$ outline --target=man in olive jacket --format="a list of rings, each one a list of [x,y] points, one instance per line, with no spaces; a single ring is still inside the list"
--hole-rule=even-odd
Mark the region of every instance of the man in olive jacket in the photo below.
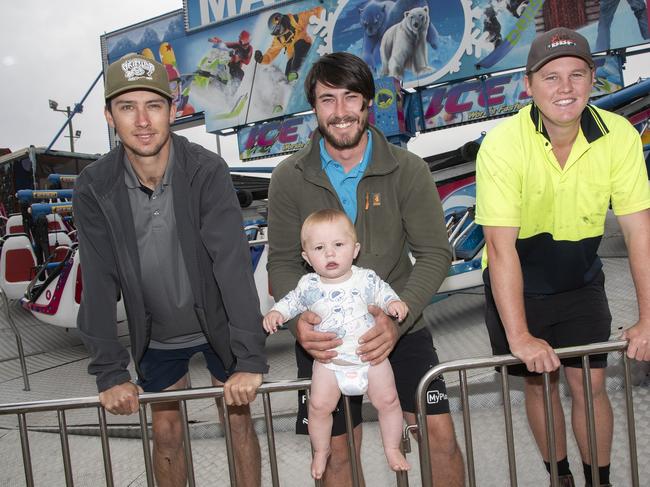
[[[114,414],[130,414],[138,410],[138,393],[187,388],[188,384],[188,361],[193,354],[202,352],[214,386],[223,385],[233,434],[238,485],[260,486],[260,454],[248,404],[253,401],[267,367],[259,306],[241,214],[226,164],[219,156],[170,132],[170,123],[176,118],[165,67],[140,55],[127,55],[108,67],[105,92],[107,121],[117,132],[122,144],[82,171],[75,186],[74,213],[78,231],[83,283],[83,293],[78,318],[79,333],[90,352],[89,372],[96,376],[101,405]],[[158,486],[185,486],[187,476],[182,444],[182,429],[178,403],[152,403],[153,463]],[[129,327],[131,350],[138,378],[134,384],[127,369],[130,354],[117,338],[116,302],[121,292],[124,301]]]
[[[415,424],[415,392],[420,378],[438,362],[430,334],[424,324],[422,312],[446,277],[451,258],[440,200],[433,179],[425,162],[414,154],[390,144],[380,131],[368,124],[368,109],[374,98],[375,89],[371,71],[361,59],[348,53],[334,53],[323,56],[313,65],[305,82],[306,95],[316,114],[319,127],[306,147],[281,163],[273,172],[269,195],[269,273],[273,295],[277,300],[294,288],[306,270],[301,254],[300,231],[303,222],[311,212],[325,208],[335,208],[344,210],[354,224],[361,247],[356,265],[373,270],[396,291],[409,308],[407,318],[400,324],[388,317],[378,308],[372,306],[368,309],[375,316],[375,326],[362,337],[358,352],[363,360],[374,366],[389,357],[406,423]],[[444,381],[439,379],[431,383],[427,396],[428,429],[434,484],[452,487],[463,485],[463,464],[451,420]],[[312,360],[328,362],[337,354],[331,350],[342,343],[335,334],[313,331],[313,325],[321,319],[311,312],[306,312],[290,326],[297,339],[296,350],[299,377],[311,377]],[[324,478],[326,486],[351,486],[343,407],[335,413],[330,457]],[[353,398],[353,417],[357,439],[356,445],[360,448],[361,398]],[[306,407],[301,399],[297,428],[297,433],[306,434]],[[410,263],[409,250],[415,259],[415,264]]]

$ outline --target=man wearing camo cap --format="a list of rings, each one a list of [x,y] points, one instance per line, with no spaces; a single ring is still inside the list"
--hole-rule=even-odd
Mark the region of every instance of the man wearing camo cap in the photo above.
[[[83,291],[77,325],[90,354],[89,372],[95,375],[101,404],[113,414],[132,414],[139,409],[138,393],[189,388],[188,363],[193,354],[203,353],[213,386],[224,386],[235,450],[237,485],[260,486],[260,448],[251,420],[249,405],[268,368],[264,351],[265,340],[241,212],[226,163],[221,157],[169,131],[176,114],[165,67],[141,55],[129,54],[108,66],[105,82],[106,120],[116,131],[122,144],[85,169],[76,181],[74,207],[82,265]],[[185,486],[187,478],[179,406],[177,402],[152,403],[153,463],[158,486]],[[137,379],[134,383],[128,370],[129,353],[118,337],[116,323],[116,302],[121,295],[126,308],[131,348]]]

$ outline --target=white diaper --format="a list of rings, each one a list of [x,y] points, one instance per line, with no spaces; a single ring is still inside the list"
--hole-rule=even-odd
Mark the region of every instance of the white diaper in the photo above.
[[[342,394],[350,396],[364,395],[368,388],[368,373],[370,365],[366,363],[366,364],[355,366],[348,366],[337,368],[334,370],[337,382]]]

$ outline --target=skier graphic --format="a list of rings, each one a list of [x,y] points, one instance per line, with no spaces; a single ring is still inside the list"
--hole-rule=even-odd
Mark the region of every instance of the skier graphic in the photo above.
[[[234,42],[224,42],[218,37],[213,37],[208,40],[216,46],[223,45],[229,49],[230,59],[228,63],[228,67],[231,78],[239,83],[243,79],[244,73],[242,68],[242,64],[248,65],[249,64],[253,54],[253,49],[250,43],[250,35],[248,31],[242,30],[239,36],[238,41]]]
[[[296,14],[283,14],[277,11],[269,17],[268,24],[273,40],[271,45],[264,54],[259,50],[255,51],[255,61],[261,64],[269,64],[284,50],[288,58],[285,69],[285,76],[289,82],[297,80],[299,71],[312,45],[313,41],[307,32],[310,16],[319,17],[324,8],[319,6]]]

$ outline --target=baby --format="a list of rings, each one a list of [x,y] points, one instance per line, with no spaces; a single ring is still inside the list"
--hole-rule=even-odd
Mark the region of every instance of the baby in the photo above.
[[[321,321],[315,328],[319,331],[336,333],[344,342],[336,348],[337,356],[329,363],[314,361],[308,419],[308,427],[314,453],[311,469],[313,478],[321,479],[330,453],[332,414],[342,393],[348,395],[362,395],[367,391],[373,406],[377,409],[384,449],[389,465],[394,471],[407,470],[409,465],[400,450],[402,426],[402,414],[391,366],[387,359],[375,366],[362,362],[356,352],[359,338],[374,325],[373,317],[368,311],[368,305],[375,305],[401,321],[407,316],[408,308],[387,283],[383,281],[371,270],[360,268],[352,265],[360,249],[353,224],[345,214],[339,210],[327,209],[313,213],[304,221],[301,232],[302,256],[316,272],[303,275],[296,288],[279,301],[264,318],[263,325],[267,332],[274,333],[281,324],[309,309],[321,317]]]

